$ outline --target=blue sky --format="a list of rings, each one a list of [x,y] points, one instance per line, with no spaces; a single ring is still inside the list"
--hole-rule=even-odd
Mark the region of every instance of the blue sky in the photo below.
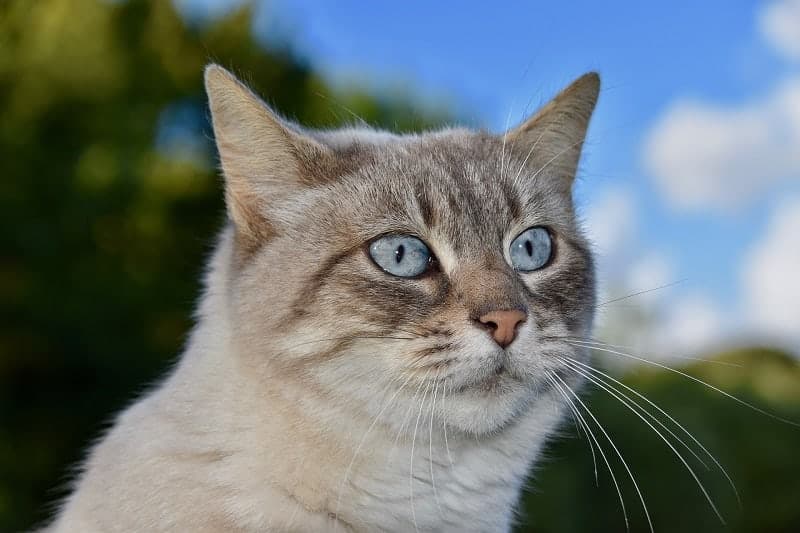
[[[653,296],[631,300],[635,305],[650,306],[660,321],[659,331],[641,337],[656,350],[676,339],[679,347],[694,351],[746,337],[800,347],[800,303],[800,284],[789,275],[800,259],[783,247],[800,249],[800,222],[794,235],[795,213],[800,212],[800,161],[792,153],[800,150],[800,37],[800,3],[796,0],[755,1],[653,2],[376,2],[301,0],[277,0],[259,5],[254,31],[266,42],[287,40],[335,83],[367,85],[378,91],[402,85],[429,102],[446,102],[466,121],[501,132],[509,119],[514,123],[587,69],[601,72],[604,88],[590,133],[577,196],[589,233],[597,239],[607,290],[614,294],[650,288],[678,280],[686,280]],[[234,0],[175,0],[179,7],[194,15],[225,10]]]

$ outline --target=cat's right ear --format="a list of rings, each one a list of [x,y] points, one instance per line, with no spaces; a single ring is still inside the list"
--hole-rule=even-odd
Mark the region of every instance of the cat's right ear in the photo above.
[[[242,237],[256,243],[267,239],[274,233],[269,214],[271,206],[307,183],[301,167],[301,159],[321,155],[327,149],[311,139],[295,131],[231,73],[216,64],[212,64],[205,68],[205,85],[209,101],[215,139],[225,179],[225,195],[228,214]]]

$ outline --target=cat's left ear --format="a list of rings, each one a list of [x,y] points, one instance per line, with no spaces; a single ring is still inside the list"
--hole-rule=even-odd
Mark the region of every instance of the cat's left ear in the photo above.
[[[577,169],[582,147],[591,117],[597,101],[600,87],[600,79],[597,73],[591,72],[581,76],[533,115],[527,119],[520,125],[506,133],[505,146],[512,146],[525,161],[525,166],[534,174],[543,174],[555,180],[555,185],[565,192],[570,192]]]

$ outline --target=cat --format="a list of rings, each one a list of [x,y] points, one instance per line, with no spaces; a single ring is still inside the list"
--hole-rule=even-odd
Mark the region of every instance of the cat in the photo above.
[[[111,429],[93,448],[48,532],[202,531],[510,531],[525,479],[568,407],[560,385],[580,386],[580,376],[558,361],[561,354],[584,361],[589,355],[565,340],[590,338],[595,304],[594,258],[574,213],[571,190],[600,83],[596,73],[585,74],[524,122],[501,135],[456,128],[402,135],[363,127],[314,132],[281,118],[229,72],[213,63],[204,71],[213,127],[224,179],[228,219],[209,264],[196,324],[180,361],[164,381],[119,415]]]

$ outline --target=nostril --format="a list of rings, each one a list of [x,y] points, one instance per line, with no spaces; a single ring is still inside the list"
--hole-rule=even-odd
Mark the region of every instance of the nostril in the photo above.
[[[490,334],[493,334],[497,330],[499,326],[497,322],[492,320],[484,320],[485,316],[480,318],[473,318],[473,324],[480,329],[484,330]]]
[[[518,326],[527,319],[527,314],[519,310],[496,310],[485,314],[479,317],[477,321],[482,327],[488,331],[498,345],[505,348],[515,340],[517,333]]]

